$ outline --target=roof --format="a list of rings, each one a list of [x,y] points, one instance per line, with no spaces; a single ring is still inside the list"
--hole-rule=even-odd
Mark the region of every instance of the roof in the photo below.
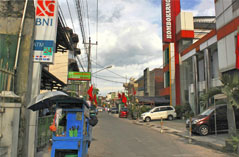
[[[43,68],[42,70],[41,83],[41,90],[62,90],[66,85],[65,83],[60,80],[55,76],[48,71]]]

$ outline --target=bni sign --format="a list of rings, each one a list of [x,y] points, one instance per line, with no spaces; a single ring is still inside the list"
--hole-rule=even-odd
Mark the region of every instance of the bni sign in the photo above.
[[[33,51],[34,49],[34,62],[54,63],[53,62],[54,57],[54,53],[56,50],[56,37],[57,33],[58,13],[58,1],[56,0],[35,0],[36,11],[35,28],[35,37]]]
[[[90,81],[91,79],[91,73],[89,72],[69,72],[68,75],[68,80],[72,80],[83,81]]]

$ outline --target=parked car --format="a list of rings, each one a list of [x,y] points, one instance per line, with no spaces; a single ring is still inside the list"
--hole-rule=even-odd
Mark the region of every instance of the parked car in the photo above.
[[[200,114],[192,118],[192,133],[198,133],[201,135],[205,136],[211,133],[215,132],[215,114],[214,116],[215,111],[215,107],[213,106],[212,106]],[[217,105],[216,108],[216,127],[218,132],[226,131],[228,130],[227,111],[227,104],[223,104],[221,105]],[[239,109],[235,109],[235,117],[236,121],[237,129],[239,129]],[[186,122],[186,128],[189,129],[190,124],[189,119]]]
[[[119,113],[119,117],[122,118],[127,118],[128,117],[128,113],[129,113],[127,108],[121,108],[120,112]]]
[[[149,111],[142,114],[141,115],[141,119],[144,121],[148,122],[152,120],[158,120],[162,118],[163,119],[174,120],[172,119],[176,118],[176,114],[175,109],[173,106],[158,106],[160,107],[155,107]]]
[[[112,114],[118,114],[119,112],[118,108],[112,108],[111,111]]]
[[[101,107],[99,107],[97,108],[98,112],[102,112],[103,110],[103,108]]]
[[[110,113],[112,109],[113,108],[108,108],[108,113]]]

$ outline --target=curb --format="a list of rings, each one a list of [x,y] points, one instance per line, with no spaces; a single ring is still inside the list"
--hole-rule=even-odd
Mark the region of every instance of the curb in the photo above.
[[[207,148],[211,148],[215,150],[220,151],[224,153],[226,153],[236,157],[237,155],[237,154],[229,152],[224,149],[225,146],[220,144],[213,143],[207,142],[200,140],[197,139],[193,137],[191,137],[192,142],[190,143],[193,144],[194,144],[202,146]],[[169,127],[164,126],[163,128],[164,133],[175,135],[186,139],[190,140],[190,139],[189,135],[184,135],[181,133],[183,132]],[[141,123],[137,121],[133,121],[132,123],[138,125],[144,126],[148,126],[157,131],[161,132],[161,128],[160,126]]]

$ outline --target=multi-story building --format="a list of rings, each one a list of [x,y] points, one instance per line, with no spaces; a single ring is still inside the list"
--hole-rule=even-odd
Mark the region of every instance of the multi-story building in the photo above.
[[[136,90],[136,96],[144,96],[144,77],[142,76],[136,80],[135,83],[137,84],[138,88]]]
[[[221,86],[220,75],[226,73],[239,73],[236,69],[236,64],[238,61],[238,54],[236,54],[236,48],[239,18],[239,2],[235,0],[229,1],[215,0],[216,17],[208,16],[200,17],[193,17],[192,13],[184,12],[178,13],[174,24],[173,24],[172,28],[176,28],[175,33],[176,37],[174,43],[164,43],[164,79],[165,81],[164,86],[165,88],[161,94],[167,94],[169,93],[172,105],[176,105],[189,103],[196,114],[202,111],[199,100],[200,96],[204,93],[208,92],[211,88]],[[177,54],[180,59],[177,61]],[[177,69],[177,62],[180,66]],[[173,9],[172,13],[175,12]]]
[[[195,112],[196,113],[200,112],[199,99],[199,95],[203,92],[208,90],[210,82],[209,78],[211,77],[215,78],[213,81],[214,86],[220,85],[220,83],[216,81],[218,80],[217,65],[217,50],[215,46],[215,17],[211,16],[203,16],[193,17],[193,14],[189,12],[180,12],[180,1],[173,1],[169,2],[165,1],[162,1],[163,31],[163,44],[164,68],[163,66],[164,74],[164,88],[161,92],[161,96],[168,96],[170,99],[170,105],[174,106],[189,103]],[[170,3],[171,8],[167,8],[170,12],[171,16],[169,22],[168,15],[168,10],[165,9],[166,3]],[[210,46],[210,50],[205,50],[206,46]],[[205,44],[200,47],[203,42]],[[207,66],[207,70],[203,69]],[[213,73],[210,76],[209,72]],[[170,32],[173,35],[169,35]],[[175,15],[175,18],[172,16]],[[207,63],[204,61],[207,60]],[[210,67],[209,62],[211,65]]]
[[[226,0],[228,1],[222,0],[215,0],[216,22],[216,29],[217,35],[216,35],[218,51],[218,59],[219,71],[222,73],[228,72],[236,69],[236,61],[238,60],[238,56],[236,54],[236,50],[237,36],[239,25],[239,1],[235,0]],[[237,72],[239,71],[234,71]]]

